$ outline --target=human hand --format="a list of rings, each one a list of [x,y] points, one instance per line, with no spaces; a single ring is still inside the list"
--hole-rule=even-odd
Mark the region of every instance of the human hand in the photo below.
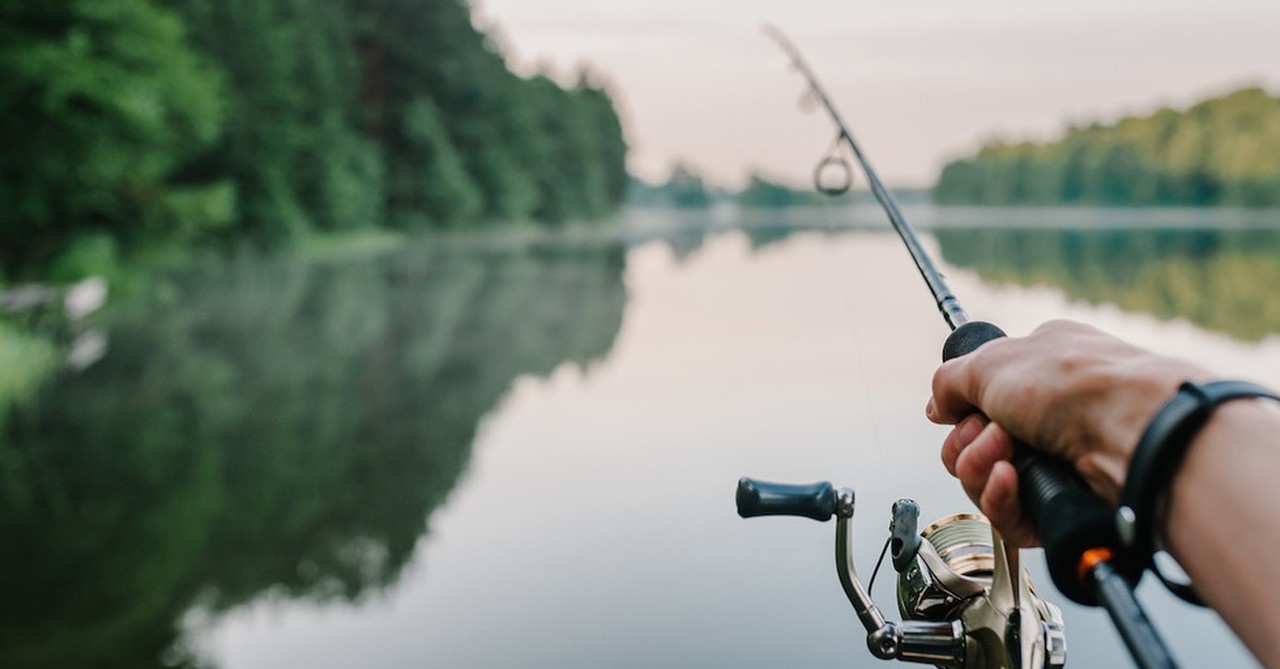
[[[1021,513],[1016,472],[1011,462],[1016,439],[1071,463],[1098,494],[1113,504],[1118,500],[1132,452],[1147,422],[1183,381],[1208,379],[1206,371],[1187,362],[1155,354],[1119,340],[1091,326],[1069,321],[1050,321],[1023,338],[1004,338],[988,342],[972,353],[943,364],[934,374],[932,395],[925,413],[936,423],[954,425],[942,446],[942,462],[1007,541],[1017,546],[1036,545],[1035,527]]]

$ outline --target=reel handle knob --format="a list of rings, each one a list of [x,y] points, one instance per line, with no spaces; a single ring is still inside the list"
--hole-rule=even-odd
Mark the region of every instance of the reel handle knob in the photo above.
[[[821,521],[828,521],[836,511],[837,493],[832,484],[826,481],[809,484],[790,484],[759,481],[744,477],[738,481],[736,496],[737,509],[740,517],[747,518],[762,516],[799,516]]]
[[[1019,497],[1024,510],[1033,519],[1044,548],[1050,574],[1056,587],[1071,600],[1082,605],[1097,605],[1097,598],[1091,585],[1082,581],[1078,569],[1081,559],[1088,550],[1099,547],[1116,548],[1120,546],[1111,507],[1092,491],[1069,463],[1017,442],[1012,462],[1019,475]],[[1006,336],[996,325],[979,321],[972,321],[962,325],[952,332],[943,346],[943,361],[970,353],[987,342]],[[1135,583],[1139,574],[1126,574]]]

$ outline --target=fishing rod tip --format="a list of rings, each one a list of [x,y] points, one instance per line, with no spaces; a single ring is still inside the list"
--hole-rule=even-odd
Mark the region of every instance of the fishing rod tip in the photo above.
[[[761,24],[761,31],[767,36],[776,41],[784,44],[789,42],[785,34],[778,26],[771,22],[766,21]]]

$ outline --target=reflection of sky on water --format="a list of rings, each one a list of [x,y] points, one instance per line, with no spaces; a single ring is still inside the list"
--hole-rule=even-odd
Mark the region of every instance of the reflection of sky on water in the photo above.
[[[520,379],[481,425],[467,472],[432,522],[402,580],[391,591],[356,606],[260,601],[210,625],[200,645],[225,667],[685,667],[702,666],[777,667],[801,663],[884,666],[866,654],[859,627],[836,582],[829,555],[833,526],[792,519],[739,520],[733,512],[732,487],[739,475],[802,481],[828,478],[858,490],[859,567],[868,571],[879,547],[890,503],[902,495],[917,498],[927,520],[969,506],[937,461],[937,447],[945,430],[925,423],[922,409],[944,329],[898,240],[879,233],[801,234],[753,253],[745,235],[730,233],[710,239],[681,263],[659,242],[632,249],[625,276],[629,297],[621,331],[608,358],[581,372],[568,364],[545,380]],[[1182,323],[1070,302],[1054,289],[983,285],[970,271],[948,272],[967,309],[1017,335],[1054,316],[1085,320],[1162,351],[1195,357],[1223,372],[1280,386],[1280,344],[1244,344]],[[1190,609],[1148,585],[1142,595],[1186,666],[1248,665],[1247,656],[1213,615]],[[1104,615],[1057,600],[1066,610],[1072,666],[1120,666],[1127,661]],[[889,588],[877,585],[880,606],[895,611]]]

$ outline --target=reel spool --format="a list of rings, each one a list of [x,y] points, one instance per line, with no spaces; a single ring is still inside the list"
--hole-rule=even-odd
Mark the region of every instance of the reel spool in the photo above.
[[[900,570],[897,582],[897,598],[900,614],[907,619],[928,619],[947,618],[968,597],[973,596],[991,585],[995,564],[995,554],[990,523],[983,517],[973,513],[956,513],[933,522],[920,534],[939,558],[925,568],[915,564]]]
[[[991,525],[984,516],[972,513],[956,513],[938,520],[921,532],[921,536],[931,544],[948,567],[959,575],[969,578],[985,578],[989,580],[994,569],[994,550],[991,535]]]

